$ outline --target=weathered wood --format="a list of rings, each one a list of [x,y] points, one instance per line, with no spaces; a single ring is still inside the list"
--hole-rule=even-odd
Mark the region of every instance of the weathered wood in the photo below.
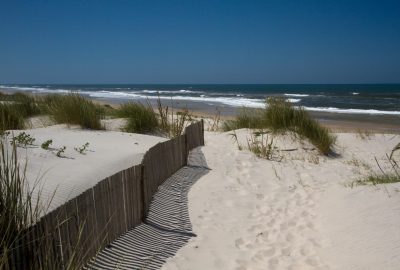
[[[126,169],[104,179],[91,188],[41,218],[36,224],[25,230],[22,235],[14,245],[9,264],[11,269],[40,269],[47,268],[64,269],[73,257],[85,262],[108,244],[127,231],[140,224],[144,219],[153,196],[163,182],[181,168],[186,165],[189,151],[196,147],[204,145],[204,121],[191,124],[185,128],[185,133],[170,140],[156,144],[145,153],[141,164]]]

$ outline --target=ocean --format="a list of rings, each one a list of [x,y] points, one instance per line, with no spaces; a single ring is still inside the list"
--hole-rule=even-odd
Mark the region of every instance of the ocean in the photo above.
[[[162,101],[178,107],[185,107],[198,110],[217,107],[234,111],[242,107],[261,108],[265,106],[265,99],[272,96],[284,98],[296,106],[302,106],[307,110],[314,112],[320,112],[348,114],[389,115],[400,115],[400,84],[300,84],[296,85],[276,84],[157,84],[149,84],[83,85],[72,84],[32,85],[8,85],[0,85],[0,91],[17,91],[35,93],[58,93],[63,94],[73,91],[89,97],[115,103],[130,101],[144,101],[148,100],[153,104],[159,96]]]

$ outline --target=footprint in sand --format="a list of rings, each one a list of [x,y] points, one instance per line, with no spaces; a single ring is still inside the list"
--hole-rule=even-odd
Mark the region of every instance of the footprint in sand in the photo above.
[[[251,250],[255,248],[254,244],[250,243],[252,242],[246,239],[240,238],[235,240],[235,244],[236,248],[237,248],[241,250]]]

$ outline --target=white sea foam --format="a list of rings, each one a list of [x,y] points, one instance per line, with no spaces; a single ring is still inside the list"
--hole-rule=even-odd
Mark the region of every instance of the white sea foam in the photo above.
[[[352,92],[352,95],[359,95],[359,93],[357,92]]]
[[[179,90],[148,90],[146,89],[139,92],[146,93],[154,94],[156,93],[165,94],[169,94],[186,93],[194,93],[194,91],[187,90],[183,89]]]
[[[291,103],[297,103],[301,101],[301,99],[297,99],[289,98],[285,100]]]
[[[287,96],[296,97],[307,97],[310,95],[306,94],[296,94],[286,93],[283,95]]]
[[[309,111],[326,112],[336,113],[355,114],[363,114],[382,115],[400,115],[400,111],[386,111],[371,109],[341,109],[333,107],[304,107],[305,109]]]
[[[19,91],[32,91],[36,92],[53,93],[68,93],[72,91],[79,91],[77,90],[59,89],[52,89],[40,87],[32,87],[14,86],[8,86],[2,85],[1,84],[0,89],[9,89]]]
[[[219,103],[231,106],[238,107],[242,106],[256,108],[263,108],[265,105],[263,99],[234,98],[232,97],[208,97],[203,95],[198,97],[192,96],[181,96],[173,96],[172,99],[175,100],[189,101],[198,102],[204,102]],[[82,92],[83,94],[87,94],[91,97],[104,98],[116,98],[139,99],[157,99],[159,96],[153,96],[143,95],[135,93],[129,92],[100,91],[98,92]],[[169,96],[161,96],[158,98],[163,99],[169,100],[172,98]]]
[[[97,98],[122,99],[157,99],[159,96],[145,95],[151,93],[163,93],[174,94],[196,92],[184,89],[172,91],[143,90],[138,92],[124,91],[109,91],[105,90],[99,91],[84,91],[77,89],[54,89],[37,86],[32,87],[22,86],[14,86],[0,85],[0,89],[10,89],[20,91],[30,91],[48,93],[57,93],[62,94],[69,93],[74,91],[84,95]],[[251,99],[242,97],[238,95],[234,97],[210,97],[202,94],[199,96],[183,96],[179,95],[175,96],[160,96],[161,99],[170,100],[170,99],[177,100],[199,102],[204,102],[208,104],[213,104],[218,103],[230,106],[236,107],[265,108],[265,103],[264,99]],[[343,109],[332,107],[304,107],[307,111],[326,112],[336,113],[357,114],[384,115],[400,115],[400,111],[386,111],[371,109]],[[305,97],[310,95],[302,94],[285,94],[285,96],[298,97]],[[292,103],[297,103],[301,101],[301,99],[289,98],[286,100]]]

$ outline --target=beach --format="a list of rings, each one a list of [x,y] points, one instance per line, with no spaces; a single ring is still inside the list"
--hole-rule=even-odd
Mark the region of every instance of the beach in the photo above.
[[[23,1],[1,1],[0,51],[0,270],[280,270],[400,270],[400,1],[228,1]]]
[[[268,159],[257,157],[248,149],[255,130],[246,129],[224,132],[215,126],[217,114],[210,111],[190,111],[192,121],[204,119],[205,145],[200,150],[210,171],[198,179],[189,192],[188,199],[189,216],[195,236],[163,265],[161,269],[233,269],[238,270],[261,269],[332,269],[342,270],[365,269],[397,269],[400,262],[400,231],[398,227],[400,220],[400,183],[373,185],[359,185],[357,181],[371,174],[380,174],[380,167],[389,172],[391,168],[386,156],[400,142],[399,125],[393,121],[398,116],[362,116],[355,114],[311,113],[321,124],[331,129],[336,141],[331,155],[324,155],[306,140],[300,140],[288,134],[266,134],[269,141],[273,140],[273,153]],[[42,203],[50,211],[94,186],[104,178],[141,162],[144,153],[152,146],[168,139],[164,137],[123,132],[124,119],[111,117],[101,121],[106,130],[88,130],[72,125],[56,125],[46,117],[36,116],[27,121],[29,129],[12,131],[15,135],[24,131],[35,139],[35,144],[28,147],[17,147],[21,162],[27,162],[27,178],[30,185],[39,184]],[[118,104],[108,103],[102,100],[92,99],[98,105],[119,108]],[[53,139],[50,151],[43,149],[40,145],[48,139]],[[219,127],[225,121],[234,119],[234,115],[220,115]],[[57,157],[57,151],[64,146],[67,150]],[[80,153],[78,149],[87,143],[89,147]],[[176,113],[180,108],[169,108]],[[399,160],[399,154],[395,153],[395,159]]]
[[[374,158],[384,164],[385,156],[400,140],[400,135],[378,134],[362,139],[355,133],[337,133],[337,157],[324,157],[315,152],[310,145],[300,145],[289,138],[277,137],[277,145],[279,149],[298,149],[290,152],[281,152],[284,157],[281,161],[271,161],[258,158],[248,151],[244,150],[240,151],[229,133],[206,132],[206,146],[202,148],[207,164],[212,170],[197,182],[189,193],[189,210],[194,232],[197,236],[192,240],[164,265],[163,269],[336,269],[397,269],[400,262],[400,231],[398,225],[400,221],[399,197],[400,183],[374,186],[352,186],[352,182],[362,177],[370,169],[378,171]],[[246,129],[236,131],[240,144],[245,145],[251,133]]]

